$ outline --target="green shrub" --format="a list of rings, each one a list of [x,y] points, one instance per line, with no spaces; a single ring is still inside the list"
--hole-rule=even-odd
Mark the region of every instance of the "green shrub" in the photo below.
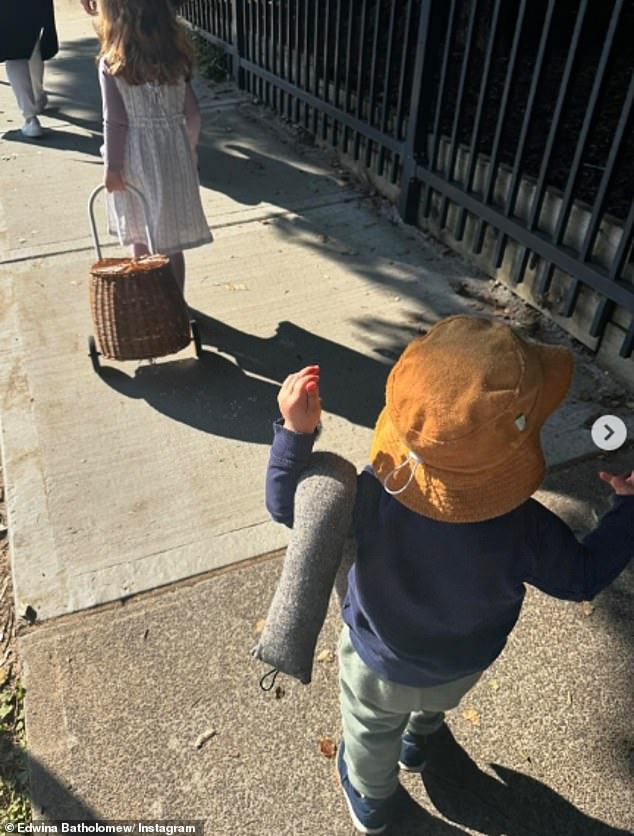
[[[0,822],[10,822],[14,823],[31,821],[31,811],[29,799],[29,782],[26,749],[24,721],[24,688],[18,680],[0,685]]]
[[[190,34],[196,50],[197,60],[197,66],[199,77],[215,82],[219,82],[226,81],[230,76],[230,65],[228,57],[222,49],[212,44],[193,30]]]

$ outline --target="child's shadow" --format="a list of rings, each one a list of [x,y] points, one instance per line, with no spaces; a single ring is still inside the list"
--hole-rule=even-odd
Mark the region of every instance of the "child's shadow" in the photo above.
[[[496,764],[491,765],[500,780],[481,771],[455,739],[445,725],[430,741],[430,750],[427,766],[421,777],[429,798],[440,813],[453,822],[491,836],[527,836],[534,834],[548,834],[554,836],[630,836],[632,832],[615,828],[585,814],[552,789],[532,777]]]

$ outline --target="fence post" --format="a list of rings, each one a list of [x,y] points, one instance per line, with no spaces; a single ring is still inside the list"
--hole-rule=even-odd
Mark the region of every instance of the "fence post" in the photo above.
[[[421,184],[416,175],[416,166],[426,158],[426,131],[425,127],[427,116],[426,109],[423,105],[429,93],[427,67],[429,58],[428,54],[432,44],[431,29],[432,8],[434,0],[422,0],[417,36],[415,60],[412,83],[407,131],[402,162],[399,204],[399,211],[402,218],[406,223],[415,223]]]
[[[245,41],[243,0],[231,0],[231,16],[232,24],[231,28],[232,46],[232,72],[233,78],[240,89],[244,89],[244,73],[241,63],[241,59],[244,55],[244,45]]]

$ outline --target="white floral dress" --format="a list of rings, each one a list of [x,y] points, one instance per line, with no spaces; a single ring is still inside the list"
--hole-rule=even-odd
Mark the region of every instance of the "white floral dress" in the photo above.
[[[119,77],[112,77],[102,59],[99,69],[104,115],[104,145],[102,149],[107,169],[121,173],[125,181],[144,193],[148,208],[148,224],[154,251],[167,254],[199,246],[213,239],[202,208],[197,171],[192,146],[196,144],[199,120],[196,100],[189,84],[183,80],[173,85],[148,83],[140,85],[130,85]],[[146,242],[146,235],[142,206],[131,191],[109,193],[107,197],[109,229],[125,245]]]

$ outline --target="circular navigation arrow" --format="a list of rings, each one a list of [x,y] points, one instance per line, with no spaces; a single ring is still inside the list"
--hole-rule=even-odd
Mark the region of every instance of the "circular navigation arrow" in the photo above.
[[[627,439],[627,428],[622,419],[617,416],[611,415],[603,415],[594,422],[591,429],[591,433],[592,439],[595,445],[602,450],[609,451],[617,450],[624,444]]]

